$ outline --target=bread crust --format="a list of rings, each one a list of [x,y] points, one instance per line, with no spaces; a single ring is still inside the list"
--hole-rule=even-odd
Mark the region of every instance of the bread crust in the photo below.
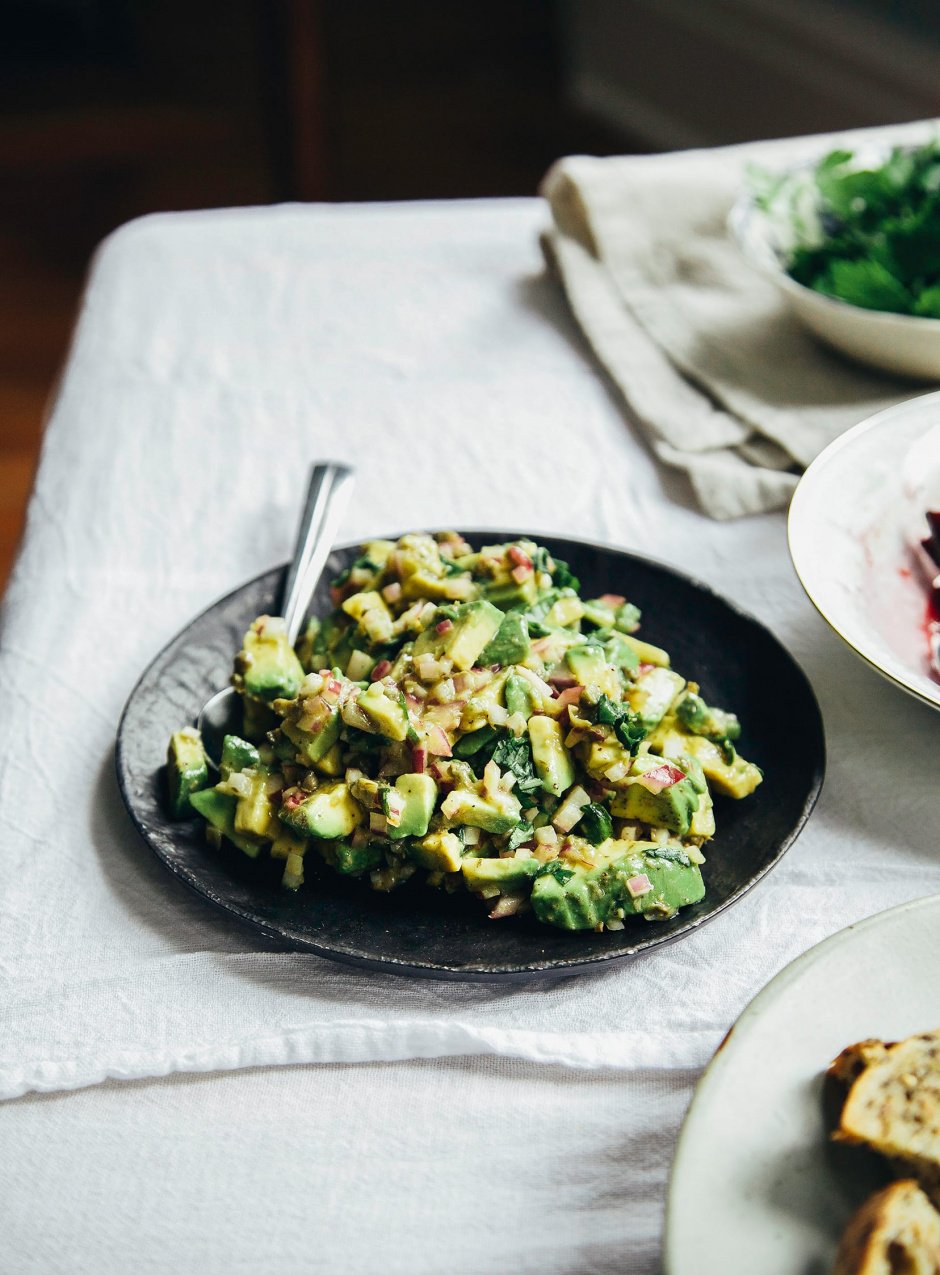
[[[899,1271],[909,1275],[940,1275],[940,1217],[914,1179],[901,1179],[871,1196],[849,1220],[837,1252],[832,1275],[896,1275]]]
[[[842,1141],[866,1145],[887,1158],[902,1174],[914,1176],[936,1204],[940,1204],[940,1030],[913,1036],[891,1046],[867,1041],[843,1051],[832,1067],[847,1077],[858,1071],[848,1090],[834,1138]]]

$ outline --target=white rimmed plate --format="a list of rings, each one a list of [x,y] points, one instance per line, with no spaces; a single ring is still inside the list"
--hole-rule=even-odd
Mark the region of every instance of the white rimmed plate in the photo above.
[[[823,1108],[823,1076],[830,1061],[848,1044],[869,1037],[893,1040],[940,1026],[940,996],[936,972],[940,964],[940,895],[898,906],[847,928],[799,957],[772,980],[745,1010],[701,1078],[680,1135],[669,1184],[664,1256],[666,1275],[821,1275],[829,1271],[842,1227],[870,1185],[839,1171],[828,1148]]]
[[[807,469],[793,497],[788,522],[789,549],[795,569],[810,599],[837,634],[866,661],[889,680],[931,706],[940,709],[940,684],[930,671],[926,631],[928,592],[916,568],[909,544],[923,523],[927,504],[935,498],[940,469],[940,392],[912,399],[869,418],[835,440]]]

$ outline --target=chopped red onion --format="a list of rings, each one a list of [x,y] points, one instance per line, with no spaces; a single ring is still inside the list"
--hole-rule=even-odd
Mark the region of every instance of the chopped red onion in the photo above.
[[[578,703],[581,697],[583,689],[579,684],[565,689],[559,694],[556,700],[556,704],[559,708]]]
[[[568,671],[562,668],[559,668],[551,673],[548,678],[549,684],[558,689],[569,689],[579,685],[575,677]]]
[[[652,884],[646,874],[640,874],[627,880],[626,887],[632,898],[639,898],[651,892],[653,888]]]
[[[686,777],[684,772],[670,763],[666,763],[636,776],[636,782],[653,794],[657,794],[670,787]]]
[[[436,756],[448,757],[452,755],[451,745],[444,731],[438,726],[431,726],[427,733],[426,743],[428,752]]]

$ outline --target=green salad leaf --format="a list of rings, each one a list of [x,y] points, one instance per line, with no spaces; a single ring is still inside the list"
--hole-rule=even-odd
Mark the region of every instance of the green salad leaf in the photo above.
[[[783,258],[786,271],[800,284],[826,295],[866,309],[940,318],[940,138],[917,147],[895,147],[881,163],[867,164],[854,152],[844,149],[832,150],[810,170],[803,169],[776,176],[751,169],[749,175],[755,202],[780,228],[780,240],[789,245]]]

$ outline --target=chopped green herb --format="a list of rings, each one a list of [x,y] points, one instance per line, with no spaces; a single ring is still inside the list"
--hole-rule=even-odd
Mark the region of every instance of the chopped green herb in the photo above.
[[[686,852],[680,848],[667,846],[647,849],[644,853],[646,858],[674,863],[687,867],[692,863]]]
[[[616,703],[606,695],[601,695],[597,705],[597,723],[612,725],[617,739],[630,753],[634,754],[647,733],[639,716],[631,711],[626,705]]]
[[[535,877],[550,876],[560,883],[563,884],[574,876],[575,872],[571,869],[565,867],[560,861],[556,859],[543,864],[536,872]]]
[[[492,753],[492,758],[502,770],[508,770],[516,776],[515,790],[519,793],[531,793],[541,789],[541,782],[535,770],[530,744],[526,736],[517,739],[507,734],[500,739]]]
[[[532,824],[525,820],[521,820],[509,835],[506,848],[510,851],[514,851],[520,846],[531,840],[534,834],[534,829]]]
[[[579,833],[593,845],[598,845],[612,836],[613,830],[612,820],[606,808],[601,805],[593,803],[582,810],[579,829]]]
[[[580,589],[580,581],[573,573],[567,563],[558,559],[554,560],[553,582],[557,588],[570,588],[576,591]]]
[[[784,266],[793,279],[814,290],[864,308],[932,317],[940,317],[940,138],[917,147],[895,147],[882,163],[866,164],[850,150],[832,150],[811,169],[800,169],[775,177],[753,170],[750,175],[756,203],[779,228],[780,241],[790,245]]]

